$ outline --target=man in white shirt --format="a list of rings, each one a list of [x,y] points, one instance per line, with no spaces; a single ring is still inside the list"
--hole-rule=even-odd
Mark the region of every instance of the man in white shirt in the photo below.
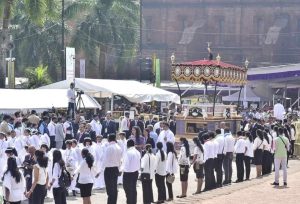
[[[236,182],[242,182],[244,177],[244,155],[246,151],[246,146],[245,141],[243,137],[243,134],[240,130],[239,132],[238,130],[237,135],[238,138],[234,148],[236,155],[236,162],[237,174],[237,178]]]
[[[224,131],[225,140],[224,153],[225,155],[223,163],[224,172],[225,176],[225,180],[223,183],[224,185],[229,184],[231,184],[232,172],[232,164],[234,148],[235,140],[230,132],[230,131],[227,127]]]
[[[204,148],[204,157],[205,165],[204,163],[205,177],[205,187],[204,191],[210,190],[214,189],[216,185],[214,173],[214,166],[215,150],[215,146],[213,142],[213,139],[215,135],[213,132],[208,132],[210,133],[204,133],[203,137],[204,141],[203,150]]]
[[[138,171],[140,168],[141,153],[135,148],[135,145],[133,140],[128,140],[127,143],[127,150],[125,154],[124,161],[122,165],[123,177],[123,187],[126,195],[127,201],[128,204],[136,204],[137,202],[137,194],[136,187],[138,176]]]
[[[68,102],[68,107],[67,114],[70,115],[70,111],[73,111],[71,112],[72,114],[72,118],[74,118],[75,108],[75,102],[76,98],[75,91],[74,87],[75,89],[75,85],[76,84],[72,83],[71,82],[70,87],[67,92]]]
[[[117,188],[117,181],[119,173],[119,169],[121,162],[122,155],[122,151],[119,145],[117,144],[116,139],[116,135],[111,133],[108,137],[109,144],[107,146],[104,153],[103,158],[102,171],[104,171],[104,176],[106,188],[106,190],[108,197],[107,203],[112,204],[116,204],[117,202],[118,191]]]
[[[98,115],[94,115],[93,118],[94,119],[90,122],[91,128],[94,132],[95,130],[96,136],[100,136],[101,135],[102,127],[101,123],[100,123]]]
[[[274,117],[278,120],[283,120],[284,118],[285,110],[283,105],[281,104],[279,98],[277,101],[277,104],[274,105],[273,113]]]
[[[58,117],[54,116],[48,125],[48,128],[50,140],[50,148],[55,148],[56,146],[55,141],[55,137],[56,133],[55,130],[55,126],[57,122],[57,118]]]
[[[163,151],[166,152],[167,152],[167,150],[166,146],[167,142],[171,142],[173,145],[175,142],[175,137],[173,133],[169,128],[169,124],[166,122],[161,122],[163,125],[163,130],[161,131],[157,140],[157,142],[162,142],[163,146]]]
[[[224,153],[225,139],[223,134],[222,133],[221,129],[217,129],[216,131],[216,135],[215,142],[219,143],[218,144],[217,156],[215,169],[216,173],[217,181],[217,187],[221,187],[222,185],[223,177],[222,166],[224,158]]]
[[[130,121],[129,117],[130,113],[129,112],[125,112],[124,118],[122,120],[120,126],[120,132],[124,132],[126,135],[126,139],[128,139],[130,135],[130,130],[129,132],[130,126]]]

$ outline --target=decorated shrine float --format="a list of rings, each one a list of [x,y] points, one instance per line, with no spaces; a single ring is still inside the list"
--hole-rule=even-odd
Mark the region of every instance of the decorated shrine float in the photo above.
[[[191,138],[198,135],[199,132],[206,129],[212,131],[220,127],[220,122],[225,122],[226,126],[230,128],[232,133],[235,134],[239,128],[242,117],[238,113],[239,106],[231,105],[225,105],[221,103],[216,103],[217,87],[221,85],[240,86],[240,91],[247,81],[247,67],[249,62],[246,60],[244,68],[222,62],[220,56],[217,56],[216,60],[212,60],[212,55],[210,52],[210,60],[203,60],[181,63],[175,63],[175,58],[174,53],[171,58],[172,66],[171,78],[177,83],[178,87],[180,82],[184,82],[203,83],[206,88],[208,84],[215,86],[215,89],[212,102],[208,100],[204,102],[190,105],[182,105],[184,110],[181,115],[176,116],[176,135],[179,137],[183,136]]]

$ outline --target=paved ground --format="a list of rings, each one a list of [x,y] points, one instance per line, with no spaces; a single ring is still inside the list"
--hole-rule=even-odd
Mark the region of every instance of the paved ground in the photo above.
[[[288,175],[288,187],[286,188],[281,187],[275,188],[270,185],[274,178],[274,173],[271,174],[260,179],[255,179],[255,167],[252,165],[251,174],[251,180],[246,182],[234,184],[207,192],[205,192],[195,196],[192,195],[196,188],[195,176],[194,172],[190,168],[188,193],[188,197],[183,199],[176,199],[170,203],[177,204],[213,204],[217,203],[220,204],[224,203],[229,204],[251,204],[280,203],[295,204],[299,203],[300,197],[300,184],[299,180],[300,176],[300,160],[293,160],[289,162]],[[107,197],[105,191],[94,191],[92,197],[92,204],[106,203]],[[179,175],[177,175],[174,185],[173,183],[174,196],[181,194],[181,188],[179,179]],[[122,186],[119,186],[119,191],[118,204],[125,204],[126,202],[125,194]],[[82,204],[82,199],[79,196],[75,197],[69,197],[67,201],[68,204]],[[138,182],[138,204],[142,204],[142,191],[141,184]],[[157,189],[154,183],[153,184],[154,198],[157,199]],[[233,164],[234,168],[233,177],[234,181],[236,178],[235,164]],[[45,203],[54,203],[52,199],[47,199]]]

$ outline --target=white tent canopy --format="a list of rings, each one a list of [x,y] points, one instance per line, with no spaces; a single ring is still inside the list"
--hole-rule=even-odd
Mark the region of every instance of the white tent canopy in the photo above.
[[[57,108],[68,108],[68,101],[67,94],[66,90],[60,89],[19,89],[0,89],[1,100],[0,101],[0,112],[9,113],[19,110],[29,110],[34,109],[40,111],[51,109],[52,107]],[[84,104],[86,108],[101,108],[98,102],[93,98],[87,95],[82,95],[82,99]]]
[[[242,89],[240,96],[240,101],[249,102],[260,102],[261,100],[261,98],[256,95],[252,90],[252,89],[246,86]],[[222,101],[233,102],[238,101],[239,93],[239,91],[233,94],[228,96],[224,96],[222,97]]]
[[[110,97],[113,95],[117,95],[122,96],[128,99],[129,101],[137,103],[146,102],[156,101],[173,102],[179,105],[180,101],[180,97],[176,94],[159,88],[154,87],[151,85],[144,84],[136,81],[128,80],[119,80],[97,79],[91,79],[75,78],[75,84],[76,88],[80,89],[92,96],[102,98],[106,97]],[[71,81],[64,80],[59,82],[42,87],[39,89],[65,89],[69,88]]]

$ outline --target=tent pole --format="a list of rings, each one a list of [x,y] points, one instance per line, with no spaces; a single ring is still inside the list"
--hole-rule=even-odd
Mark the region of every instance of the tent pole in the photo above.
[[[240,103],[240,99],[241,93],[243,86],[240,86],[239,94],[238,99],[237,112],[239,114]]]
[[[114,101],[114,94],[112,94],[111,99],[111,109],[110,107],[111,111],[113,111]]]
[[[215,110],[216,98],[217,92],[216,94],[217,88],[217,82],[215,82],[215,86],[214,95],[213,108],[213,116],[215,116]]]
[[[181,99],[182,96],[180,87],[178,82],[177,79],[174,79],[177,85],[177,87],[179,92],[180,100],[180,105],[182,100]]]

